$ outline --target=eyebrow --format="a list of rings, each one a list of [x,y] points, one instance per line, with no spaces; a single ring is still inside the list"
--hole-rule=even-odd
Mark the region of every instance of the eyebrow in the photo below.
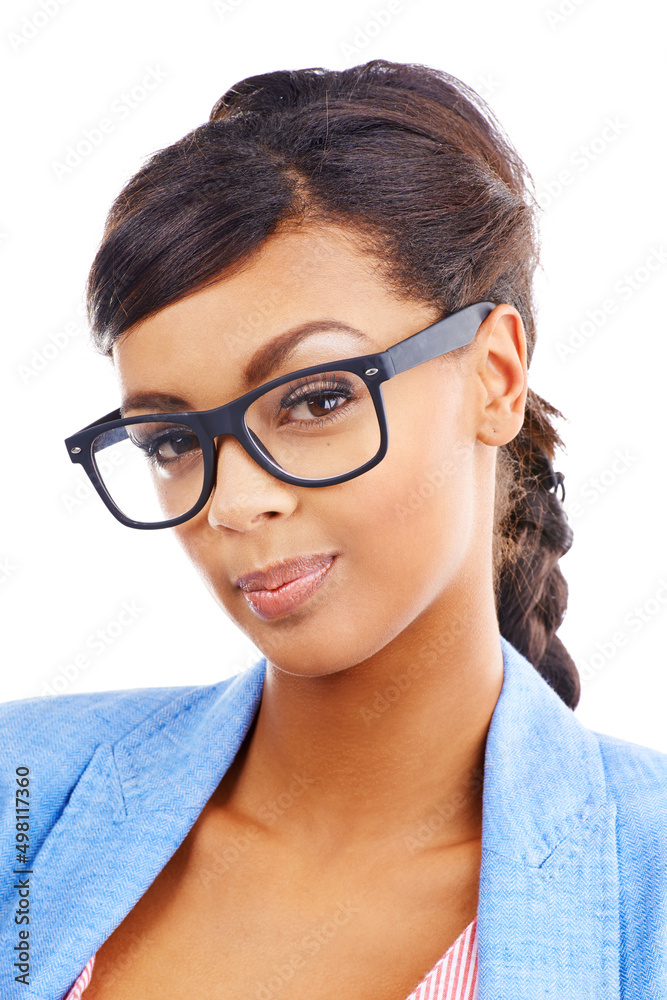
[[[360,340],[369,340],[368,336],[358,329],[338,320],[324,319],[310,321],[288,329],[258,349],[250,359],[243,372],[243,381],[246,391],[253,385],[262,384],[276,367],[286,361],[301,340],[316,333],[330,331],[340,332],[349,334]],[[120,408],[123,417],[128,410],[146,408],[154,412],[187,411],[191,408],[188,401],[176,395],[167,393],[138,391],[128,395],[123,401]]]

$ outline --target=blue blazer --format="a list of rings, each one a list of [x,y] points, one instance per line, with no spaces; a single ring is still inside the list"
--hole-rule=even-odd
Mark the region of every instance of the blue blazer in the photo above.
[[[183,840],[237,752],[259,706],[266,667],[264,658],[244,672],[209,686],[161,687],[27,699],[0,705],[1,857],[0,997],[4,1000],[62,1000],[88,959],[129,912]],[[512,645],[503,638],[504,679],[488,730],[483,785],[483,823],[478,915],[479,1000],[667,1000],[667,754],[586,729],[532,666]],[[21,811],[29,801],[29,848],[26,861],[17,863],[17,788],[27,788],[18,798]],[[30,954],[28,977],[17,981],[21,966],[12,963]]]

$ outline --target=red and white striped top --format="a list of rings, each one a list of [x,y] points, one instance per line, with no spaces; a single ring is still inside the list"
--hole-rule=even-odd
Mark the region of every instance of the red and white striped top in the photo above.
[[[477,915],[408,997],[407,1000],[477,1000],[478,992]]]
[[[408,997],[407,1000],[477,1000],[478,990],[477,929],[477,915]],[[67,1000],[80,1000],[83,993],[90,982],[95,959],[94,953],[64,999]]]

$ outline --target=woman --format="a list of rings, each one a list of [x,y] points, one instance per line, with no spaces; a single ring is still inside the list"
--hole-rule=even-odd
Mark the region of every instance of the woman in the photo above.
[[[79,694],[2,706],[7,775],[17,760],[37,786],[30,845],[4,882],[29,879],[35,952],[10,920],[2,940],[19,968],[1,971],[8,996],[109,998],[205,996],[415,1000],[426,996],[628,998],[667,995],[667,755],[583,728],[572,712],[579,700],[578,671],[557,636],[568,594],[557,562],[572,540],[551,462],[562,441],[551,421],[561,413],[527,386],[535,340],[532,280],[538,258],[535,211],[526,169],[481,98],[454,77],[427,67],[376,60],[345,71],[270,72],[237,83],[214,106],[209,122],[153,156],[125,187],[112,207],[87,287],[95,344],[116,366],[124,403],[66,441],[71,459],[82,463],[110,512],[130,528],[172,528],[220,606],[265,655],[251,668],[215,685]],[[163,627],[180,627],[177,588]],[[7,858],[16,832],[6,824]]]

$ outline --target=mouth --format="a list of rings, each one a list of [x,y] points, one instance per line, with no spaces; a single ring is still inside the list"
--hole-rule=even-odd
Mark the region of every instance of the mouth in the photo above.
[[[304,604],[323,584],[331,572],[337,553],[323,555],[302,557],[284,562],[265,571],[259,571],[248,574],[236,581],[242,591],[246,600],[254,612],[263,619],[272,619],[288,614]]]

